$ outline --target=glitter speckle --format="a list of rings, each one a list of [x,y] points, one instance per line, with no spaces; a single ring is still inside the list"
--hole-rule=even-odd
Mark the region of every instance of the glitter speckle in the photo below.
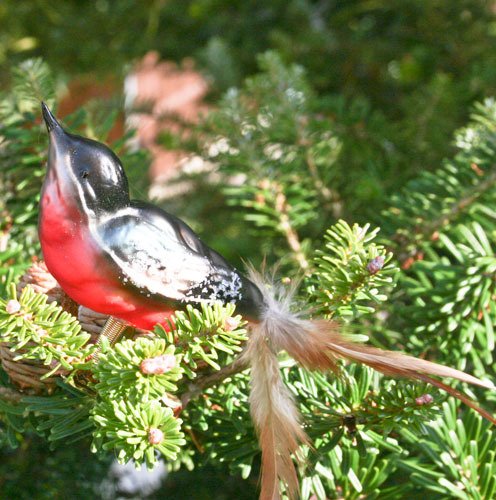
[[[191,289],[186,294],[186,298],[190,298],[196,300],[213,302],[217,301],[228,302],[235,302],[242,298],[241,290],[242,286],[241,279],[238,274],[233,271],[223,269],[219,269],[212,273],[198,285]]]

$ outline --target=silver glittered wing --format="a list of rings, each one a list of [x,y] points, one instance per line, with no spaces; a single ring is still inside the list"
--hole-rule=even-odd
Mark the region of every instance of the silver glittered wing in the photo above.
[[[122,283],[128,287],[136,288],[140,294],[151,296],[160,296],[165,299],[189,303],[221,301],[226,302],[236,301],[241,298],[241,279],[235,270],[219,255],[203,244],[192,230],[180,220],[151,205],[136,203],[121,211],[99,227],[98,234],[109,258],[117,269]]]

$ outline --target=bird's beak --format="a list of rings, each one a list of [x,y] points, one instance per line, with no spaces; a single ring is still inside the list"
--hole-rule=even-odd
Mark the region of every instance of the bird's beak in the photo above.
[[[55,131],[63,131],[63,130],[59,123],[50,110],[46,104],[43,101],[41,104],[42,113],[47,129],[47,130],[50,135]]]

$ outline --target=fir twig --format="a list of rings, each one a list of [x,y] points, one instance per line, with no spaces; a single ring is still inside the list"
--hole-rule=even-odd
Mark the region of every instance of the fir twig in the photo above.
[[[430,240],[436,237],[437,233],[442,230],[450,223],[458,219],[461,214],[468,211],[471,205],[496,184],[496,167],[493,166],[491,169],[485,172],[479,172],[477,175],[481,176],[481,182],[475,185],[471,186],[452,203],[445,208],[444,213],[437,218],[431,221],[416,225],[407,232],[402,228],[397,231],[391,238],[397,245],[395,249],[402,258],[402,264],[410,255],[410,253],[401,251],[408,248],[415,243],[419,244],[426,239]]]
[[[473,203],[487,191],[493,187],[496,183],[496,166],[494,166],[482,175],[480,183],[470,188],[448,208],[447,212],[442,215],[438,218],[418,228],[417,232],[422,234],[425,237],[431,238],[435,233],[454,220],[459,216],[461,212],[468,210]]]
[[[275,209],[278,216],[280,229],[285,237],[288,245],[293,254],[294,258],[302,270],[306,273],[309,271],[309,263],[303,251],[299,236],[297,232],[291,224],[289,213],[290,208],[289,205],[288,200],[282,188],[279,184],[275,183]]]
[[[244,359],[240,356],[236,360],[217,371],[211,374],[199,377],[192,382],[188,384],[187,389],[181,396],[182,407],[185,408],[191,400],[202,394],[207,388],[212,387],[221,383],[234,375],[243,371],[248,367]]]

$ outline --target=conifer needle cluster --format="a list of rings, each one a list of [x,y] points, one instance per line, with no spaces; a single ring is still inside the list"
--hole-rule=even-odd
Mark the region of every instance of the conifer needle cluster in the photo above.
[[[198,138],[189,142],[204,159],[213,163],[218,175],[212,188],[223,194],[249,230],[238,236],[257,262],[267,253],[269,260],[281,260],[280,279],[290,287],[302,276],[298,297],[314,314],[331,317],[377,346],[404,351],[472,372],[481,378],[494,380],[495,279],[494,236],[496,232],[496,103],[491,99],[475,106],[470,123],[455,136],[456,153],[435,171],[421,173],[385,203],[382,212],[363,213],[357,223],[349,217],[353,186],[343,187],[351,157],[339,122],[348,111],[333,114],[312,87],[301,67],[285,65],[278,55],[270,52],[261,59],[261,72],[236,91],[228,92],[218,108],[198,128]],[[16,70],[12,92],[0,100],[0,270],[0,343],[17,353],[16,362],[37,360],[59,379],[52,394],[27,395],[12,384],[5,370],[0,370],[0,441],[14,446],[29,432],[41,433],[51,444],[91,438],[95,453],[116,453],[119,459],[152,467],[160,456],[173,468],[224,462],[246,477],[258,467],[258,451],[248,408],[249,377],[239,359],[249,332],[232,305],[217,304],[178,311],[166,327],[159,326],[145,336],[130,337],[104,349],[96,360],[88,336],[75,318],[27,286],[19,297],[14,286],[39,248],[36,238],[37,198],[44,173],[45,147],[37,114],[38,99],[54,100],[54,82],[48,67],[40,60],[23,63]],[[301,498],[406,498],[421,494],[468,499],[493,498],[496,488],[495,431],[480,416],[425,385],[403,380],[392,380],[362,366],[341,366],[340,374],[309,373],[281,354],[279,367],[298,404],[315,449],[303,449]],[[143,171],[143,154],[130,151],[122,157],[130,176]],[[75,130],[100,121],[81,109],[66,119]],[[494,413],[496,396],[473,389],[472,395]],[[108,120],[89,134],[104,140],[112,124]]]

